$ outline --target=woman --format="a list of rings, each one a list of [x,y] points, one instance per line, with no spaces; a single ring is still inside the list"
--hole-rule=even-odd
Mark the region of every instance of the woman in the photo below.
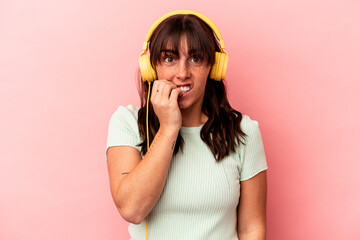
[[[266,173],[267,165],[258,122],[232,108],[228,102],[223,81],[216,81],[212,78],[223,79],[226,70],[225,55],[219,58],[219,54],[227,54],[223,49],[223,42],[216,26],[203,15],[190,11],[177,11],[168,14],[159,19],[149,31],[140,60],[140,68],[142,75],[141,90],[141,107],[121,106],[115,111],[110,120],[106,152],[112,197],[121,216],[130,223],[129,228],[131,239],[172,239],[256,240],[265,239],[266,207]],[[147,135],[147,106],[148,92],[150,98],[148,113],[149,130]],[[141,62],[143,56],[148,58],[149,63]],[[150,54],[146,55],[148,46]]]

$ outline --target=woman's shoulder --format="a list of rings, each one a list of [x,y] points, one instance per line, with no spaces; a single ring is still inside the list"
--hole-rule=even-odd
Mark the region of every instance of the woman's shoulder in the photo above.
[[[115,112],[115,113],[123,115],[125,114],[126,115],[132,115],[137,117],[139,109],[140,109],[140,107],[129,104],[130,105],[124,106],[126,105],[119,105]]]
[[[251,133],[255,131],[259,128],[259,122],[257,120],[253,119],[248,115],[242,114],[242,120],[241,118],[240,126],[243,132],[248,133],[246,134]]]
[[[138,116],[138,112],[140,108],[140,107],[129,104],[130,105],[124,106],[126,105],[119,105],[113,114],[114,117],[119,118],[130,121],[135,120],[137,120]]]

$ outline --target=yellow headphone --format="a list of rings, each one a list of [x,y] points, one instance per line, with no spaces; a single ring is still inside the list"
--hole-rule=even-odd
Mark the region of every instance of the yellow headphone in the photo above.
[[[139,58],[139,65],[143,81],[149,83],[147,99],[146,118],[147,144],[147,149],[149,149],[149,133],[148,120],[150,88],[152,82],[157,79],[157,75],[151,64],[150,55],[148,51],[148,43],[154,31],[160,23],[171,16],[180,14],[183,15],[194,15],[198,17],[206,23],[213,31],[217,39],[217,43],[221,52],[215,52],[215,61],[211,69],[210,74],[210,78],[219,81],[224,80],[225,78],[228,61],[228,54],[225,50],[225,46],[220,33],[218,29],[214,23],[210,19],[203,15],[199,13],[193,11],[187,10],[177,10],[164,15],[157,20],[151,27],[148,32],[142,48],[143,50]],[[146,225],[145,240],[147,239],[148,221],[148,215],[146,218]]]
[[[218,45],[221,52],[215,52],[215,61],[211,69],[210,74],[210,78],[219,81],[224,80],[225,78],[228,61],[228,54],[225,50],[225,46],[220,33],[218,29],[214,23],[210,19],[203,15],[194,11],[188,10],[178,10],[166,14],[158,19],[151,27],[148,32],[142,48],[143,50],[139,58],[139,65],[143,81],[151,82],[157,79],[156,71],[152,67],[150,59],[150,54],[148,51],[148,43],[154,31],[162,21],[174,15],[179,15],[177,14],[186,15],[194,15],[198,17],[206,23],[213,31],[218,41]]]

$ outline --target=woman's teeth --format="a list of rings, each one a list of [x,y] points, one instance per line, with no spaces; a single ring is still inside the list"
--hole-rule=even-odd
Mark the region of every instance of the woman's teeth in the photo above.
[[[179,87],[182,92],[184,93],[189,91],[190,89],[190,87],[188,86],[184,86],[186,87]]]

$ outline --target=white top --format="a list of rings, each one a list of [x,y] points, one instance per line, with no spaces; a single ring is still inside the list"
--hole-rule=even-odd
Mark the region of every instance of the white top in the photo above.
[[[180,151],[172,158],[167,179],[161,196],[149,215],[148,240],[175,240],[179,239],[196,240],[237,240],[237,207],[240,195],[240,181],[244,181],[267,169],[267,164],[262,140],[258,122],[244,114],[241,123],[241,128],[248,136],[245,140],[246,145],[240,145],[236,152],[217,163],[215,159],[207,145],[201,140],[200,133],[202,126],[196,127],[181,127],[180,132],[184,140],[184,150]],[[127,107],[119,106],[110,119],[106,151],[110,146],[132,146],[140,151],[140,147],[136,146],[140,141],[137,123],[137,115],[139,108],[129,105]],[[130,223],[128,230],[132,240],[145,240],[146,218],[138,225]]]

